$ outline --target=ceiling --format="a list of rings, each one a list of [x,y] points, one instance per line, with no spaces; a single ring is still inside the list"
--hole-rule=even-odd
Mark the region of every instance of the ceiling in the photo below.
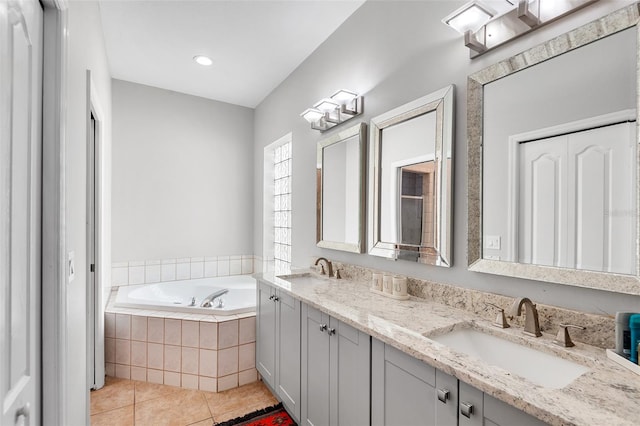
[[[127,0],[99,0],[107,54],[113,78],[139,83],[253,108],[257,105],[275,88],[350,16],[365,0],[286,0],[282,1],[260,0],[151,1]],[[207,67],[196,64],[192,58],[197,55],[207,55],[213,60],[213,65]]]

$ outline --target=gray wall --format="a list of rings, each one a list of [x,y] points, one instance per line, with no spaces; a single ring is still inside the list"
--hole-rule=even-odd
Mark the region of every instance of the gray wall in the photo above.
[[[68,425],[86,424],[89,419],[89,397],[86,366],[87,342],[87,235],[86,230],[87,196],[87,127],[87,70],[91,70],[93,84],[103,117],[103,143],[100,154],[102,158],[102,181],[104,185],[103,204],[103,223],[100,232],[104,249],[98,265],[103,284],[110,285],[110,267],[103,267],[110,264],[110,174],[109,167],[111,152],[111,81],[102,30],[99,8],[97,2],[85,2],[73,1],[68,3],[68,45],[66,93],[65,184],[66,198],[66,247],[69,252],[75,252],[75,280],[67,284],[67,310],[65,320],[67,329],[66,354],[67,387],[65,398]],[[42,362],[51,362],[50,354],[44,354]]]
[[[113,237],[112,256],[114,262],[188,257],[245,254],[252,254],[253,166],[251,160],[253,153],[253,110],[247,108],[114,79],[113,84]]]
[[[567,17],[473,60],[469,60],[469,50],[464,47],[461,36],[441,23],[441,19],[465,2],[458,1],[367,2],[357,11],[293,73],[257,107],[255,112],[254,181],[254,253],[262,253],[262,201],[263,147],[289,132],[293,134],[293,183],[292,203],[294,215],[292,227],[293,265],[308,266],[314,256],[325,256],[336,260],[455,285],[512,296],[527,296],[539,302],[599,313],[613,313],[617,310],[640,310],[640,298],[620,294],[469,272],[467,268],[466,243],[467,236],[466,167],[466,83],[467,75],[626,5],[632,2],[611,0],[598,2]],[[299,114],[318,100],[341,88],[354,90],[364,95],[364,115],[356,119],[365,121],[396,107],[452,84],[456,85],[454,212],[453,267],[448,269],[410,263],[389,261],[364,254],[360,255],[318,248],[315,244],[315,180],[316,142],[333,131],[322,134],[311,129]]]

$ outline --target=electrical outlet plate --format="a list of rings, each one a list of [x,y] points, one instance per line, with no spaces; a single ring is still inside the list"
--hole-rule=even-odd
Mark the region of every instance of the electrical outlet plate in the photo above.
[[[485,239],[485,249],[487,249],[500,250],[501,246],[501,240],[500,236],[486,236]]]

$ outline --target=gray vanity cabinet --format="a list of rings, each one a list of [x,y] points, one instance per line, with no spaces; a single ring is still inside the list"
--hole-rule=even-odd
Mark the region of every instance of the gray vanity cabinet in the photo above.
[[[302,304],[302,425],[340,425],[344,426],[359,425],[368,425],[370,421],[370,336],[310,306]]]
[[[300,351],[301,333],[300,327],[301,303],[289,295],[276,289],[262,281],[258,281],[257,292],[256,327],[257,344],[256,349],[256,366],[263,379],[284,404],[288,412],[299,422],[301,412],[300,407]]]
[[[515,425],[522,426],[539,426],[546,425],[546,423],[516,408],[496,399],[469,385],[463,382],[459,382],[460,413],[459,420],[459,426],[511,426]],[[468,417],[464,414],[469,412],[470,405],[472,407]]]
[[[373,338],[372,345],[372,417],[371,422],[372,426],[395,425],[408,425],[415,426],[419,425],[456,426],[457,420],[458,381],[453,377],[435,369],[427,364]]]

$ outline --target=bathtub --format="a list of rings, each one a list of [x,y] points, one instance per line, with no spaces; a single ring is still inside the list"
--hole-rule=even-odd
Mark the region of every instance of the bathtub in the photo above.
[[[248,275],[196,279],[130,286],[121,286],[118,290],[114,305],[115,307],[136,308],[151,310],[158,310],[199,314],[230,315],[255,311],[256,299],[256,281]],[[207,308],[199,307],[204,298],[221,289],[229,289],[229,292],[221,296],[223,307],[218,307],[218,298],[214,303],[214,307]],[[190,306],[194,297],[196,306]]]

